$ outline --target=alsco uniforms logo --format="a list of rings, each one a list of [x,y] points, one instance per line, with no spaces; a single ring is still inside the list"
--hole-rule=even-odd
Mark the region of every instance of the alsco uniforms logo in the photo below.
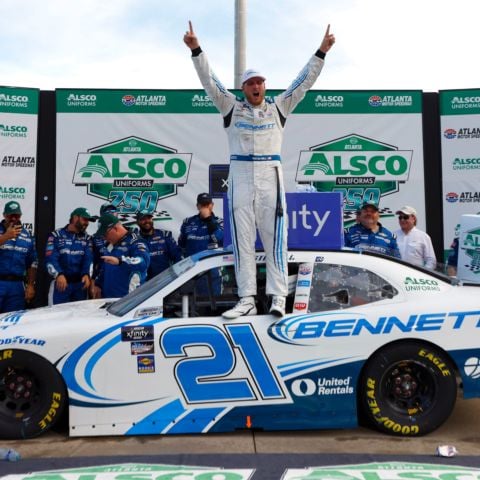
[[[26,126],[16,125],[0,124],[0,136],[11,137],[22,137],[26,138],[27,136],[28,129]]]
[[[154,215],[159,200],[176,194],[178,185],[187,184],[192,154],[188,153],[179,153],[174,149],[132,136],[118,141],[78,153],[72,183],[76,185],[87,185],[88,194],[108,201],[117,207],[121,213],[132,215],[141,210],[147,210]],[[167,212],[161,212],[164,219]]]
[[[29,97],[25,95],[13,95],[4,93],[0,93],[0,107],[16,107],[27,108],[29,103]]]
[[[344,199],[344,221],[349,221],[354,212],[365,202],[379,204],[381,197],[399,190],[400,183],[408,180],[412,162],[413,150],[401,150],[394,146],[355,134],[351,134],[301,151],[297,168],[296,181],[313,183],[317,191],[324,192],[342,192]]]

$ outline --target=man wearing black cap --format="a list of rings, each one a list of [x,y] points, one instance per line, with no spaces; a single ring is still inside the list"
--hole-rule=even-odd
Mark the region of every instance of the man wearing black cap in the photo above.
[[[21,224],[22,209],[17,201],[10,201],[5,204],[3,214],[4,218],[0,224],[0,313],[25,309],[26,303],[31,302],[35,295],[35,284],[38,260],[34,237]]]
[[[381,225],[379,221],[379,210],[376,204],[372,203],[364,203],[360,209],[358,217],[358,223],[350,227],[345,233],[345,246],[361,250],[372,251],[395,257],[400,259],[400,254],[395,235],[389,230]]]
[[[105,254],[101,256],[99,274],[96,280],[96,296],[107,298],[115,298],[122,297],[135,289],[141,284],[145,282],[150,261],[150,256],[147,245],[138,235],[122,225],[118,217],[109,213],[104,213],[99,220],[99,227],[95,235],[104,238],[108,244]]]
[[[73,210],[70,215],[69,224],[62,228],[56,230],[49,235],[46,246],[45,255],[45,263],[48,273],[52,278],[48,298],[49,305],[78,301],[86,299],[91,282],[93,257],[92,248],[92,238],[86,231],[90,221],[96,221],[97,217],[91,215],[86,208],[80,207]]]
[[[223,117],[223,124],[229,141],[230,159],[228,195],[232,230],[232,239],[235,257],[235,270],[240,300],[234,308],[223,313],[224,318],[233,319],[243,315],[256,315],[255,296],[257,292],[255,250],[256,228],[258,228],[266,255],[267,271],[266,293],[272,297],[271,313],[282,317],[285,312],[285,300],[288,290],[287,229],[285,218],[286,205],[281,162],[281,151],[284,126],[287,118],[317,79],[323,67],[325,56],[336,40],[328,27],[320,46],[288,89],[279,95],[266,99],[265,76],[255,69],[246,70],[242,77],[242,91],[245,98],[240,98],[225,88],[212,71],[190,21],[189,29],[184,36],[183,41],[191,51],[193,62],[202,85]]]
[[[152,213],[146,210],[142,210],[136,214],[136,220],[139,227],[138,233],[141,239],[147,244],[150,254],[150,265],[147,274],[147,280],[157,275],[174,263],[179,262],[182,258],[182,252],[173,237],[170,231],[154,228]]]
[[[213,213],[214,204],[211,196],[207,193],[200,193],[197,197],[197,206],[198,214],[187,218],[182,223],[178,240],[178,245],[182,250],[185,257],[187,257],[204,250],[217,248],[223,245],[223,221]],[[219,294],[221,289],[220,282],[220,273],[216,270],[213,274],[214,278],[214,293]],[[208,295],[207,284],[202,285],[197,281],[197,290],[203,295]]]

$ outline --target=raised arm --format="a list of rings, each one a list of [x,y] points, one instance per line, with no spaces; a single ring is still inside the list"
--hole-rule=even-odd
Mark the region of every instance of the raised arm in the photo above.
[[[275,101],[282,115],[286,118],[304,97],[306,93],[313,85],[317,79],[324,65],[325,55],[331,48],[335,42],[335,36],[330,33],[330,23],[327,28],[320,46],[316,52],[312,56],[307,64],[297,76],[290,86],[279,96],[275,97]]]
[[[200,81],[206,92],[222,115],[225,116],[232,110],[235,100],[235,95],[228,91],[218,79],[211,69],[209,65],[207,57],[200,47],[198,39],[193,30],[192,22],[189,20],[189,30],[186,31],[183,38],[184,42],[192,52],[192,59]]]

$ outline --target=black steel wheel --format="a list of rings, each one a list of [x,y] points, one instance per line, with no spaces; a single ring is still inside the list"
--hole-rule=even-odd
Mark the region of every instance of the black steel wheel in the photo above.
[[[391,345],[381,349],[370,358],[364,368],[359,385],[359,404],[361,413],[368,423],[381,431],[398,436],[419,436],[432,432],[445,422],[454,408],[457,394],[457,385],[455,371],[450,361],[443,352],[426,343],[418,341],[408,341]]]
[[[32,438],[41,434],[49,429],[60,420],[67,401],[66,389],[62,378],[54,366],[43,358],[33,353],[20,350],[0,350],[0,437],[6,439]]]

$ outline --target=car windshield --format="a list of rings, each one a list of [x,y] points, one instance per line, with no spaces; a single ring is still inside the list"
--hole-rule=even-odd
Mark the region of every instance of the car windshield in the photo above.
[[[171,283],[182,274],[189,270],[195,265],[195,261],[190,257],[188,257],[173,265],[125,296],[108,306],[107,311],[111,314],[118,316],[122,316],[130,311],[162,289]]]

